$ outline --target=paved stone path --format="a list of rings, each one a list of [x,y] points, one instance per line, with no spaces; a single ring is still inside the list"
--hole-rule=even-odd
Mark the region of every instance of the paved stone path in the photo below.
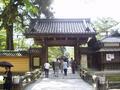
[[[55,77],[51,69],[49,78],[44,78],[44,74],[42,74],[42,79],[39,79],[34,83],[25,88],[25,90],[93,90],[92,86],[83,81],[80,77],[78,73],[74,74],[71,73],[71,69],[68,70],[68,74],[69,75],[65,76],[64,75],[60,73],[58,77]]]

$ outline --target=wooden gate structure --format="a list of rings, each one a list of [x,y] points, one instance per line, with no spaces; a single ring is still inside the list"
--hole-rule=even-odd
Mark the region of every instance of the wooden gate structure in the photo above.
[[[79,65],[80,59],[80,55],[79,48],[80,50],[79,46],[83,44],[86,44],[89,38],[95,37],[96,33],[90,21],[90,19],[38,19],[40,20],[36,19],[32,19],[28,30],[25,30],[27,31],[23,34],[28,38],[34,38],[34,42],[37,44],[42,46],[41,51],[42,51],[42,55],[40,55],[42,62],[41,62],[42,64],[48,60],[48,47],[51,46],[72,46],[74,47],[74,51],[75,59]]]

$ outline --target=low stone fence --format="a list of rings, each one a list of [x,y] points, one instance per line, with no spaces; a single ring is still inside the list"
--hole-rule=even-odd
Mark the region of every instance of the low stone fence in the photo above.
[[[3,88],[3,84],[0,84],[0,90],[4,89]]]
[[[13,77],[13,85],[12,90],[24,90],[24,86],[25,87],[39,78],[40,78],[41,73],[42,73],[41,69],[35,69],[35,70],[30,72],[26,72],[25,75],[21,76],[17,76]],[[3,84],[0,84],[0,90],[3,90]]]
[[[113,73],[115,72],[108,72],[110,73],[106,72],[101,72],[95,71],[97,72],[90,70],[88,70],[84,68],[80,68],[80,75],[82,79],[91,85],[92,85],[94,90],[103,90],[116,89],[120,89],[120,81],[110,81],[107,77],[107,75],[115,75],[116,73],[117,72]],[[118,71],[117,74],[119,74],[120,76],[120,74]]]
[[[93,81],[92,76],[88,71],[88,70],[81,68],[80,69],[80,76],[83,80],[92,85]]]
[[[120,89],[120,81],[108,81],[108,89]]]
[[[82,68],[80,70],[80,75],[82,79],[88,83],[93,86],[93,90],[107,90],[105,86],[105,85],[104,81],[99,80],[103,78],[94,74],[96,73],[93,73],[92,71]]]

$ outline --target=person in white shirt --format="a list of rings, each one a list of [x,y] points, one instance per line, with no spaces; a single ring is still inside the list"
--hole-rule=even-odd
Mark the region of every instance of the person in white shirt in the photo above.
[[[49,77],[49,73],[50,63],[49,65],[48,60],[44,65],[45,77],[48,78]]]

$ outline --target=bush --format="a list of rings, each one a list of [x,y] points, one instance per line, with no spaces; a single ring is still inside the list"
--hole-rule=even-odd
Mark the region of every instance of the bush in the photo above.
[[[114,75],[110,76],[107,76],[107,80],[112,81],[120,81],[120,75]]]

